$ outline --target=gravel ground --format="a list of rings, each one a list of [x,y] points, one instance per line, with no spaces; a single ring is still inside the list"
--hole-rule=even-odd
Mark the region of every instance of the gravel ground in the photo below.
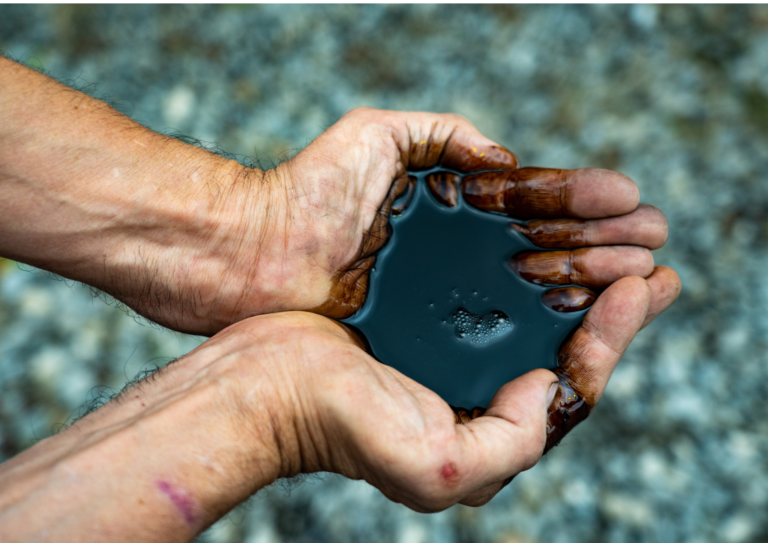
[[[177,130],[268,165],[298,150],[352,107],[365,105],[391,109],[447,111],[463,114],[488,135],[515,151],[523,164],[559,167],[597,166],[619,170],[637,180],[644,200],[663,209],[669,218],[671,238],[655,259],[678,270],[685,286],[678,304],[639,335],[618,369],[598,410],[566,442],[482,509],[456,507],[436,515],[421,515],[389,502],[368,485],[332,476],[265,490],[200,537],[200,541],[469,543],[688,542],[768,542],[768,363],[765,271],[768,267],[768,11],[764,7],[672,6],[471,7],[289,6],[183,7],[0,6],[0,50],[80,85],[98,82],[97,95],[110,97],[121,110],[159,131]],[[6,261],[0,279],[0,458],[7,458],[50,434],[111,387],[119,388],[140,370],[184,354],[201,341],[153,327],[99,300],[87,289]]]

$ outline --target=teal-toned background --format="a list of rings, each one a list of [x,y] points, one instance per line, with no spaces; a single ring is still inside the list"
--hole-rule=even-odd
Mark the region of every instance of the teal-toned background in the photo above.
[[[355,106],[454,112],[466,116],[488,135],[516,152],[524,165],[613,168],[631,176],[640,186],[643,200],[662,208],[669,216],[671,237],[656,259],[679,271],[685,288],[677,306],[640,334],[617,370],[597,411],[566,442],[482,509],[456,507],[437,515],[421,515],[389,502],[366,484],[328,475],[291,489],[268,488],[201,537],[204,541],[469,543],[734,542],[768,541],[768,286],[768,10],[762,7],[628,6],[463,7],[459,6],[278,6],[194,7],[0,6],[0,50],[81,86],[98,82],[96,91],[141,122],[161,131],[176,130],[268,164],[299,149]],[[201,341],[152,327],[93,297],[90,290],[5,261],[0,278],[0,455],[6,459],[59,428],[104,386],[119,387],[140,370],[186,352]]]

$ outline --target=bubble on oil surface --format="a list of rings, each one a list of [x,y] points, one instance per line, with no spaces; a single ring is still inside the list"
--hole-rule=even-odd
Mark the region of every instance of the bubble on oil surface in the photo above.
[[[492,311],[482,316],[473,313],[464,308],[458,308],[451,316],[451,322],[455,328],[455,332],[457,337],[463,340],[467,340],[474,344],[481,345],[506,334],[512,330],[513,325],[507,315],[500,311]]]

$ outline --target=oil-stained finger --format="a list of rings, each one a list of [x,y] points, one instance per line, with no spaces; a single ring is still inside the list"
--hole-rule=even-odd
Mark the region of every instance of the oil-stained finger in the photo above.
[[[446,171],[441,171],[428,175],[426,181],[428,189],[438,202],[448,207],[456,207],[458,204],[458,197],[460,176]]]
[[[456,426],[456,430],[463,443],[463,454],[456,467],[468,474],[462,489],[463,498],[459,501],[466,505],[477,506],[486,503],[518,473],[528,469],[538,462],[544,448],[548,393],[556,378],[549,370],[537,369],[507,383],[501,387],[482,416],[477,416]],[[468,411],[465,416],[473,416]]]
[[[363,258],[373,255],[383,247],[387,242],[391,234],[391,227],[389,223],[390,212],[394,202],[404,194],[412,195],[413,186],[415,185],[415,178],[407,176],[401,176],[393,182],[385,199],[376,214],[370,228],[364,233],[361,254]],[[403,209],[410,203],[410,198],[406,196]],[[395,213],[402,213],[402,209],[397,209]]]
[[[485,408],[479,407],[475,407],[471,409],[466,409],[464,408],[451,406],[452,411],[453,409],[456,424],[462,424],[467,423],[476,418],[483,415],[485,412]]]
[[[633,276],[648,277],[653,273],[654,267],[653,256],[649,250],[641,247],[627,246],[610,246],[606,247],[582,248],[569,251],[544,251],[519,253],[510,260],[510,267],[524,279],[537,284],[548,285],[564,285],[573,284],[596,289],[603,289],[622,277]]]
[[[545,248],[568,248],[603,245],[633,245],[645,247],[652,250],[660,248],[666,242],[668,235],[668,224],[665,215],[656,207],[646,204],[640,204],[635,210],[623,216],[592,220],[565,218],[546,220],[533,220],[523,224],[512,224],[511,227],[525,236],[538,246]]]
[[[643,326],[646,326],[661,313],[667,309],[679,297],[681,290],[681,282],[677,273],[669,267],[663,266],[657,266],[652,274],[647,280],[652,292],[651,301],[649,307]]]
[[[649,307],[652,294],[648,282],[640,277],[627,277],[616,282],[603,292],[572,337],[560,348],[559,365],[573,382],[575,386],[574,390],[591,405],[595,405],[601,396],[615,366],[644,321]]]
[[[424,170],[438,166],[449,169],[464,172],[499,169],[515,169],[518,163],[515,155],[505,148],[486,137],[465,118],[452,114],[385,112],[392,117],[393,125],[397,128],[396,137],[407,130],[407,143],[405,138],[401,145],[408,143],[407,152],[404,157],[407,168],[412,171]],[[378,111],[377,120],[381,120],[382,113]]]
[[[465,177],[461,186],[463,198],[471,205],[485,211],[501,213],[520,219],[537,219],[563,217],[588,218],[601,218],[627,214],[636,209],[639,202],[639,190],[634,182],[622,174],[608,170],[590,168],[571,170],[536,168],[522,168],[516,170],[481,173]]]
[[[393,215],[402,215],[409,206],[415,193],[416,188],[417,178],[412,176],[408,176],[407,181],[403,181],[403,177],[396,179],[390,191],[395,191],[395,196],[391,206],[391,211]],[[382,210],[386,210],[387,203],[388,199],[386,199],[382,205]]]
[[[593,304],[597,297],[596,293],[587,289],[575,287],[563,287],[549,290],[543,293],[542,298],[544,305],[555,311],[566,313],[585,310]]]
[[[561,349],[557,368],[558,385],[555,396],[548,409],[546,452],[559,443],[561,439],[579,423],[587,417],[602,395],[614,369],[645,319],[653,293],[647,281],[639,277],[627,277],[616,282],[603,293],[586,316],[582,324]]]
[[[349,317],[362,307],[367,296],[369,280],[369,275],[376,261],[376,254],[388,241],[391,235],[391,226],[389,222],[390,212],[401,213],[407,206],[413,194],[416,179],[403,174],[393,182],[385,199],[378,210],[369,229],[364,232],[361,249],[354,266],[350,267],[339,272],[325,302],[310,311],[332,318],[341,319]],[[397,200],[401,207],[397,210],[393,205]]]

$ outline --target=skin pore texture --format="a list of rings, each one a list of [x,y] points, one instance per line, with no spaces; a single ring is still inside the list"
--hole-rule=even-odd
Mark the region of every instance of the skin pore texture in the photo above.
[[[518,169],[515,155],[483,136],[461,116],[354,109],[292,159],[267,172],[250,168],[146,129],[102,103],[9,60],[0,58],[0,255],[92,285],[118,299],[146,317],[172,329],[214,336],[200,347],[61,432],[0,465],[0,541],[189,541],[237,504],[280,477],[326,470],[371,483],[392,500],[424,513],[458,504],[483,505],[514,475],[529,468],[596,405],[616,364],[638,330],[670,305],[681,291],[678,277],[670,268],[655,266],[650,252],[666,241],[667,223],[661,211],[640,204],[637,186],[625,176],[605,170]],[[531,220],[517,228],[540,247],[559,249],[548,257],[522,254],[512,266],[529,281],[557,284],[565,280],[602,291],[579,329],[561,348],[558,371],[535,370],[502,386],[485,412],[454,411],[437,395],[368,355],[359,339],[334,319],[352,315],[365,301],[368,273],[388,238],[391,203],[410,188],[408,172],[436,166],[478,174],[462,187],[466,201],[483,210]],[[449,206],[458,189],[446,175],[428,182]]]

